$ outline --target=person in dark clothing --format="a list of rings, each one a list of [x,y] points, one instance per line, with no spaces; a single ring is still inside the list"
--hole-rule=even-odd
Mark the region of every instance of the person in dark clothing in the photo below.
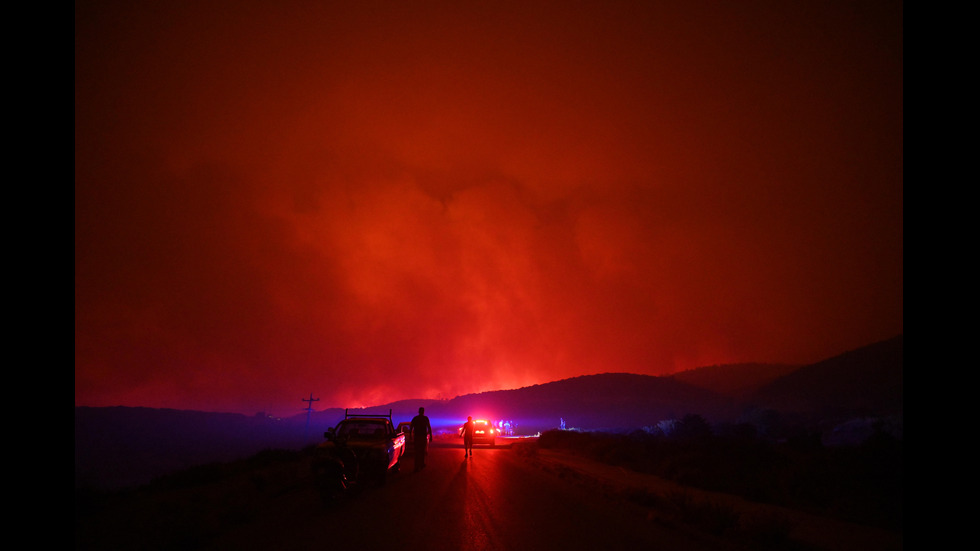
[[[463,438],[464,446],[464,456],[472,456],[472,452],[474,432],[474,424],[471,416],[468,416],[467,421],[463,426],[461,434]]]
[[[425,467],[425,457],[427,453],[428,444],[432,439],[432,431],[430,422],[427,416],[424,415],[424,407],[419,407],[419,414],[412,419],[411,424],[411,428],[413,436],[415,460],[415,470],[416,472]]]

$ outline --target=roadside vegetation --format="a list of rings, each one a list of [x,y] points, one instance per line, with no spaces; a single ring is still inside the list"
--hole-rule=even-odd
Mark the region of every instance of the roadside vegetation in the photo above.
[[[312,447],[299,450],[270,449],[238,461],[205,464],[156,478],[149,484],[128,490],[104,491],[83,488],[75,490],[75,550],[138,549],[142,551],[187,550],[204,549],[214,537],[230,529],[253,522],[270,499],[309,486],[309,461],[313,453]]]
[[[689,415],[671,426],[670,433],[640,430],[628,434],[555,429],[543,432],[537,440],[513,445],[515,453],[534,454],[539,448],[559,450],[640,473],[655,475],[687,487],[739,496],[757,503],[764,503],[902,533],[903,497],[903,441],[881,430],[857,446],[823,446],[817,433],[802,431],[782,435],[779,440],[757,434],[751,424],[713,427],[698,415]],[[308,486],[312,446],[301,450],[267,450],[240,461],[207,464],[160,477],[147,485],[129,490],[108,492],[75,488],[75,549],[199,549],[228,528],[251,523],[270,499]],[[797,549],[789,538],[791,520],[777,516],[748,516],[727,505],[696,499],[686,491],[659,493],[632,488],[623,498],[708,534],[747,541],[752,548]]]
[[[567,451],[601,462],[660,477],[689,487],[735,495],[755,502],[777,505],[901,533],[903,528],[903,442],[883,431],[877,431],[861,444],[852,446],[823,446],[819,434],[803,431],[779,441],[759,436],[751,424],[712,428],[700,415],[689,415],[675,424],[670,434],[642,431],[625,434],[554,430],[542,433],[536,444],[541,448]],[[686,508],[690,516],[702,515],[705,523],[721,527],[734,522],[733,513],[718,509],[697,510],[696,504],[686,503],[683,496],[634,495],[631,499],[646,505],[662,507],[669,502],[675,507]]]

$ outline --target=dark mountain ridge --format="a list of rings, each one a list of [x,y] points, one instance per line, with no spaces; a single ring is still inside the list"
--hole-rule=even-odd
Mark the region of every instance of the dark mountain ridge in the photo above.
[[[801,365],[781,364],[747,363],[705,366],[672,374],[670,378],[724,395],[735,398],[743,398],[767,384],[794,371],[800,369]]]
[[[558,427],[562,418],[571,426],[593,430],[603,429],[622,430],[655,423],[661,419],[681,416],[688,413],[698,413],[712,419],[720,420],[732,416],[737,410],[735,401],[714,392],[666,377],[621,373],[607,373],[581,376],[510,390],[491,391],[460,396],[449,400],[404,400],[361,409],[350,409],[351,413],[387,413],[390,408],[395,422],[409,420],[416,415],[419,407],[424,407],[436,430],[452,430],[469,415],[484,416],[494,419],[513,419],[520,423],[523,435]],[[334,408],[314,413],[315,425],[326,427],[332,426],[344,417],[344,409]]]
[[[882,341],[797,369],[762,386],[748,396],[745,402],[783,412],[820,417],[846,417],[855,415],[878,416],[901,416],[903,412],[903,335]]]
[[[167,409],[116,406],[112,407],[75,407],[75,486],[124,487],[146,483],[154,477],[170,472],[205,463],[229,461],[246,457],[268,448],[300,448],[305,442],[304,426],[293,421],[283,422],[260,416]]]
[[[352,412],[392,412],[395,422],[410,420],[422,405],[438,430],[451,433],[468,414],[516,421],[518,435],[558,428],[563,419],[568,428],[622,432],[653,427],[659,422],[697,413],[713,424],[769,422],[776,417],[828,431],[848,420],[889,418],[901,428],[903,355],[902,336],[798,368],[744,364],[747,375],[743,384],[734,376],[740,366],[714,366],[666,377],[618,373],[588,375],[516,389],[466,395],[447,400],[403,400]],[[269,448],[297,449],[322,440],[323,431],[344,417],[344,408],[331,408],[310,413],[282,419],[226,413],[211,413],[181,410],[121,407],[96,408],[75,407],[75,482],[77,487],[121,488],[146,483],[155,477],[190,466],[243,458]]]
[[[507,417],[515,417],[534,424],[535,432],[557,426],[561,418],[565,419],[567,426],[587,429],[626,430],[656,423],[662,419],[677,418],[689,413],[698,413],[713,419],[723,419],[729,417],[736,411],[734,402],[713,392],[669,378],[625,373],[608,373],[604,374],[581,376],[509,391],[497,391],[459,397],[447,404],[453,410],[464,412],[478,408],[505,413]]]

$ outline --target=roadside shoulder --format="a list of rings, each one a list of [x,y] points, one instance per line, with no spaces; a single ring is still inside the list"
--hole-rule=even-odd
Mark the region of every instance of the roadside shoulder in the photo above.
[[[895,551],[903,549],[903,535],[881,529],[854,524],[778,506],[753,502],[737,496],[684,486],[658,476],[636,472],[617,466],[605,464],[568,452],[538,447],[532,455],[534,462],[541,468],[569,481],[589,487],[610,497],[632,501],[650,509],[650,514],[666,521],[704,524],[706,517],[711,524],[701,527],[718,532],[738,532],[740,536],[771,538],[782,537],[804,549],[851,551],[864,551],[868,549]]]

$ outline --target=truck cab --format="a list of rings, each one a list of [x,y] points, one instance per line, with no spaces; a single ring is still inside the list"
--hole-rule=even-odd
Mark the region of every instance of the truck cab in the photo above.
[[[351,414],[345,409],[345,418],[324,433],[325,441],[318,445],[314,451],[313,471],[322,489],[333,491],[342,491],[353,485],[370,479],[383,485],[389,471],[399,471],[400,462],[406,451],[406,435],[396,431],[389,411],[388,415],[368,414]]]

